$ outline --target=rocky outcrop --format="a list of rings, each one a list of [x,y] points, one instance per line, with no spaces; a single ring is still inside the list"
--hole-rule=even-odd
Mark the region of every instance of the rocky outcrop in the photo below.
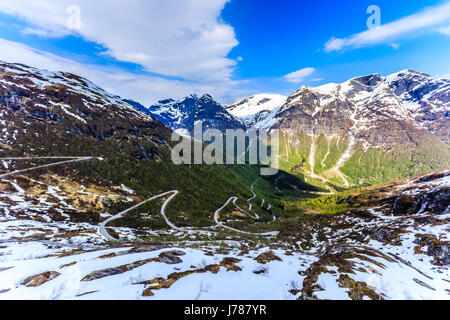
[[[274,254],[274,253],[270,251],[268,252],[262,253],[258,255],[255,259],[258,262],[262,264],[264,264],[268,263],[272,261],[282,261],[279,257]]]
[[[22,285],[26,286],[27,287],[37,287],[42,285],[45,283],[54,279],[60,275],[60,273],[55,271],[50,271],[32,276],[27,278],[22,281]]]

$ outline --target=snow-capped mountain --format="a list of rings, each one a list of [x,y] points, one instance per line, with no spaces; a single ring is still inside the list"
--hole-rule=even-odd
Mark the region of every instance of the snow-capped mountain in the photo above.
[[[227,129],[246,129],[245,125],[238,119],[232,115],[220,104],[214,100],[211,96],[206,94],[202,96],[193,95],[177,100],[169,99],[163,100],[147,109],[155,118],[161,121],[176,131],[186,133],[193,132],[194,124],[198,121],[202,121],[203,125],[203,130],[210,129],[217,129],[223,132]]]
[[[42,145],[49,143],[54,145],[61,144],[60,149],[67,149],[63,141],[82,149],[80,152],[89,153],[96,143],[108,139],[119,141],[129,141],[134,140],[141,156],[151,157],[150,144],[156,145],[165,145],[170,138],[171,130],[148,114],[138,110],[130,104],[125,102],[119,97],[109,93],[88,80],[73,74],[61,72],[52,72],[34,68],[19,64],[0,62],[0,129],[2,133],[0,140],[1,146],[6,149],[21,148],[25,150],[27,145],[35,147],[35,143]],[[82,139],[84,143],[74,142],[78,139]],[[136,141],[145,137],[145,142]],[[149,146],[143,147],[148,142]],[[54,150],[55,153],[62,150]]]
[[[221,130],[252,127],[268,129],[281,128],[281,169],[295,172],[330,185],[358,185],[368,183],[377,183],[450,167],[449,127],[450,80],[435,78],[415,71],[405,70],[385,77],[375,74],[353,78],[341,84],[332,83],[318,87],[302,87],[288,97],[267,94],[253,96],[226,108],[207,95],[201,97],[194,95],[178,100],[167,99],[147,109],[137,102],[120,98],[105,91],[89,81],[73,74],[41,70],[18,64],[0,63],[0,148],[0,152],[15,147],[20,154],[28,149],[48,144],[58,145],[55,152],[77,150],[78,154],[89,154],[98,142],[110,139],[119,151],[123,150],[122,141],[132,142],[136,157],[151,158],[158,154],[157,147],[169,145],[171,131],[169,127],[182,133],[192,132],[196,121],[202,121],[204,130],[213,128]]]
[[[278,112],[281,106],[285,104],[287,97],[279,94],[258,94],[239,101],[227,107],[227,109],[230,113],[244,122],[247,127],[257,127],[255,128],[263,127],[268,125],[267,119]],[[259,122],[263,121],[263,123]]]
[[[411,174],[449,166],[450,152],[438,131],[448,135],[448,126],[434,115],[439,112],[448,121],[448,82],[408,71],[384,78],[378,75],[358,77],[341,84],[331,84],[315,88],[303,87],[287,98],[285,105],[267,109],[266,128],[281,128],[281,172],[276,176],[262,180],[252,166],[234,171],[231,166],[181,166],[170,163],[167,146],[172,130],[149,115],[151,111],[134,101],[111,95],[87,80],[71,74],[45,71],[20,65],[0,63],[0,242],[0,299],[248,299],[448,299],[450,170],[443,170],[412,178]],[[228,125],[245,126],[209,97],[192,96],[179,101],[167,100],[154,107],[155,117],[191,125],[200,119],[220,129]],[[378,182],[404,176],[408,179],[315,198],[319,188],[306,188],[298,173],[311,180],[323,180],[321,187],[336,191],[344,184],[353,185]],[[55,161],[62,156],[73,158],[72,163]],[[279,197],[268,196],[278,189]],[[220,232],[227,226],[234,232]],[[167,207],[171,209],[169,217],[164,214]],[[244,290],[236,290],[246,280]]]
[[[230,113],[243,121],[248,127],[269,128],[277,125],[284,111],[294,106],[298,107],[298,103],[308,94],[312,103],[303,110],[310,110],[309,115],[315,115],[327,110],[332,110],[336,102],[344,103],[347,101],[352,104],[376,113],[385,112],[384,117],[393,117],[414,118],[416,126],[427,128],[430,132],[440,134],[448,143],[448,136],[450,100],[450,80],[446,79],[435,78],[429,75],[411,70],[404,70],[385,77],[376,74],[358,77],[339,84],[331,83],[316,87],[302,87],[288,97],[274,94],[260,94],[242,100],[226,107]],[[373,107],[379,103],[378,107]]]
[[[432,133],[445,131],[444,135],[449,133],[448,118],[450,99],[450,80],[435,79],[428,75],[412,71],[403,71],[386,77],[375,74],[355,78],[340,84],[332,83],[317,87],[302,87],[287,98],[287,102],[280,109],[275,116],[280,122],[274,126],[293,129],[293,123],[298,123],[305,132],[317,134],[341,134],[350,133],[350,138],[361,138],[371,146],[387,145],[390,141],[387,136],[380,136],[379,132],[383,127],[382,123],[404,122],[417,129],[424,127]],[[377,135],[370,134],[371,129],[377,129]],[[392,124],[388,131],[395,130],[396,125]]]
[[[449,120],[450,80],[436,79],[426,74],[405,70],[386,77],[375,74],[357,77],[340,84],[332,83],[317,87],[304,86],[289,96],[282,107],[263,122],[267,129],[274,128],[282,129],[283,135],[282,159],[303,173],[328,183],[342,183],[346,185],[362,183],[368,179],[372,181],[385,181],[396,175],[418,174],[436,168],[444,168],[450,166],[450,153],[448,139],[450,131]]]
[[[406,107],[413,118],[421,125],[434,134],[438,135],[448,143],[450,142],[449,135],[450,121],[449,117],[450,105],[450,80],[446,79],[434,78],[427,74],[408,70],[404,70],[388,76],[385,80],[399,99],[402,105]]]

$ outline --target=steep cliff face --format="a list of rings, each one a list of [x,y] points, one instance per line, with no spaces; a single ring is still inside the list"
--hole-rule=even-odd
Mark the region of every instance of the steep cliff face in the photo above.
[[[329,84],[318,87],[302,87],[287,98],[286,103],[273,114],[264,119],[260,119],[259,126],[268,129],[277,128],[282,130],[281,162],[284,169],[295,171],[327,184],[334,184],[346,186],[387,181],[450,166],[450,153],[448,143],[449,131],[449,122],[450,80],[437,79],[422,73],[407,70],[385,77],[375,74],[355,78],[340,84]]]

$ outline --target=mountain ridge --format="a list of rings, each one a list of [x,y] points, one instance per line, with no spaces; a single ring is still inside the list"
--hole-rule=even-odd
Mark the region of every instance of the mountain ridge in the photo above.
[[[383,77],[377,73],[353,78],[340,84],[328,84],[316,87],[303,86],[287,97],[267,94],[255,95],[228,107],[221,105],[209,95],[191,95],[178,100],[166,99],[148,109],[131,99],[123,99],[105,91],[86,79],[65,72],[51,72],[17,64],[0,63],[0,103],[6,107],[2,112],[3,136],[1,140],[4,149],[18,142],[14,139],[21,130],[5,124],[13,114],[22,116],[15,119],[15,126],[25,128],[30,124],[30,129],[27,133],[27,145],[36,146],[59,131],[72,133],[56,143],[71,145],[69,149],[78,150],[77,144],[68,138],[84,139],[93,138],[92,148],[107,139],[131,142],[134,156],[144,158],[161,157],[159,147],[170,148],[171,129],[187,134],[192,133],[195,122],[203,120],[204,130],[212,128],[220,130],[253,128],[265,130],[280,129],[281,133],[280,163],[282,169],[322,188],[348,187],[383,182],[445,168],[450,166],[449,134],[450,80],[438,79],[417,71],[405,70]],[[36,129],[40,122],[47,122],[48,126]],[[80,149],[78,155],[90,155]],[[124,150],[118,143],[117,151]],[[37,136],[45,134],[48,138]]]
[[[422,73],[401,71],[387,77],[376,74],[372,74],[353,78],[340,84],[328,84],[317,87],[302,87],[289,96],[286,102],[274,117],[275,121],[267,129],[280,129],[283,133],[284,150],[282,156],[286,170],[295,170],[314,178],[347,186],[368,182],[373,183],[385,182],[391,179],[414,175],[450,166],[450,154],[448,143],[448,108],[450,81],[432,78]],[[415,109],[403,101],[412,101],[411,92],[415,94],[414,106],[430,116],[423,121],[416,116]]]
[[[346,186],[385,182],[391,179],[402,178],[450,166],[450,152],[449,148],[450,126],[449,112],[450,106],[450,80],[435,78],[423,72],[405,69],[386,76],[375,73],[354,77],[342,83],[330,83],[315,87],[303,86],[288,96],[272,94],[260,94],[249,97],[227,106],[217,105],[199,118],[207,123],[206,128],[244,128],[223,120],[227,114],[241,121],[245,128],[264,130],[280,129],[282,133],[281,154],[282,169],[297,173],[329,185],[334,184]],[[169,106],[173,121],[161,120],[176,130],[184,129],[193,125],[192,117],[184,116],[188,112],[183,103],[188,97],[179,100],[167,99],[161,103],[152,107],[151,112],[157,119]],[[194,95],[194,99],[202,99]]]
[[[217,129],[223,132],[227,129],[247,129],[243,122],[226,111],[224,107],[207,94],[200,96],[193,94],[177,100],[171,99],[161,100],[156,104],[149,107],[148,110],[153,116],[166,124],[176,131],[188,134],[192,134],[196,122],[202,121],[203,126],[203,130],[212,129]]]

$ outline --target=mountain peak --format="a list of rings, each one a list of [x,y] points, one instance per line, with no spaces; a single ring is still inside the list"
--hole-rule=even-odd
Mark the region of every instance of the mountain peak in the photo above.
[[[370,74],[353,78],[347,81],[348,82],[355,82],[368,86],[375,86],[379,84],[379,83],[383,81],[383,79],[379,73],[373,73],[375,74]]]
[[[170,98],[157,102],[161,104],[176,103],[182,103],[189,100],[192,100],[196,102],[211,103],[219,104],[211,95],[207,94],[200,95],[195,93],[176,100]]]
[[[212,96],[208,94],[204,94],[201,98],[201,99],[208,100],[214,100]]]
[[[233,115],[238,118],[242,121],[249,127],[257,126],[257,123],[264,119],[271,116],[269,114],[275,114],[287,100],[287,97],[279,94],[273,94],[264,93],[260,94],[257,94],[241,100],[229,106],[227,106],[227,110]]]
[[[401,79],[407,79],[416,77],[432,79],[433,77],[430,75],[426,73],[420,72],[414,70],[408,69],[404,69],[386,76],[385,79],[387,82],[391,82],[400,80]]]
[[[178,100],[169,99],[161,100],[158,104],[151,106],[148,110],[153,116],[175,130],[185,133],[193,131],[195,121],[202,121],[204,129],[209,129],[209,128],[222,130],[227,129],[232,129],[236,128],[245,129],[245,125],[239,120],[233,116],[219,103],[209,94],[205,94],[200,96],[195,93]]]

